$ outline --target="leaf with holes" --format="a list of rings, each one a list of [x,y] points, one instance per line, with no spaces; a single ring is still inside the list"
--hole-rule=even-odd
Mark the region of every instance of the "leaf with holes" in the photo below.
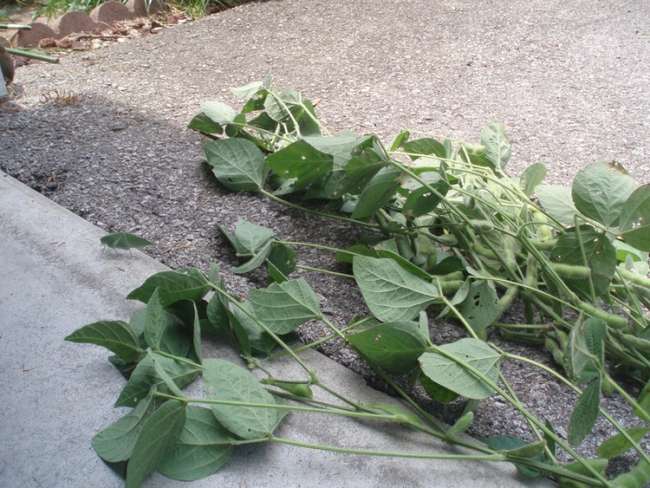
[[[267,174],[264,155],[254,143],[241,138],[213,140],[204,144],[204,150],[208,164],[212,167],[213,172],[219,182],[229,189],[235,191],[256,191],[262,188]]]
[[[481,337],[486,336],[486,330],[493,322],[499,318],[498,297],[493,287],[486,281],[471,283],[466,299],[459,305],[459,311],[475,332]]]
[[[388,322],[359,333],[353,334],[347,337],[349,343],[356,349],[372,364],[392,373],[401,374],[412,370],[417,364],[418,357],[426,350],[427,342],[416,322]]]

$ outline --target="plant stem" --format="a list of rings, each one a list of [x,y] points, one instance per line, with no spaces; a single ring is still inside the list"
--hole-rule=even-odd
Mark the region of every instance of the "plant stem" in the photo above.
[[[316,267],[312,267],[307,265],[303,265],[297,264],[295,268],[300,269],[307,271],[316,272],[350,279],[354,279],[354,276],[350,274],[344,273]]]
[[[379,226],[375,224],[332,213],[321,211],[300,205],[294,203],[277,196],[270,192],[262,188],[257,191],[270,199],[285,206],[302,211],[306,213],[326,218],[337,220],[348,223],[363,226],[375,230],[381,230]]]
[[[366,449],[344,448],[328,445],[307,443],[290,439],[272,436],[269,440],[272,442],[285,444],[303,448],[321,450],[346,454],[363,455],[385,457],[411,458],[418,459],[445,460],[484,461],[508,461],[504,455],[500,454],[469,455],[455,454],[440,454],[418,453],[411,453],[395,451],[382,451]]]

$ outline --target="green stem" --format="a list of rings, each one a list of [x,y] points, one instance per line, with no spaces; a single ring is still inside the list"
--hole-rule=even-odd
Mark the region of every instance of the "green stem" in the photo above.
[[[319,450],[348,454],[387,457],[440,460],[489,461],[508,461],[504,455],[500,454],[470,455],[455,454],[411,453],[395,451],[383,451],[366,449],[344,448],[328,445],[308,443],[285,438],[272,436],[269,441],[303,448]]]
[[[316,272],[350,279],[354,279],[354,276],[350,274],[328,270],[323,268],[313,267],[310,266],[297,264],[295,268],[300,269],[307,271]]]
[[[18,48],[5,48],[5,51],[12,54],[32,59],[34,59],[51,63],[59,63],[59,59],[41,53],[35,52],[31,50],[27,50]]]
[[[637,412],[636,412],[639,417],[646,422],[650,423],[650,415],[643,406],[642,406],[630,395],[608,374],[604,373],[605,377],[619,393]]]
[[[257,191],[270,199],[285,206],[310,214],[325,218],[331,219],[362,226],[376,230],[380,230],[379,226],[375,224],[332,213],[324,212],[314,209],[293,203],[277,196],[270,192],[262,188]]]

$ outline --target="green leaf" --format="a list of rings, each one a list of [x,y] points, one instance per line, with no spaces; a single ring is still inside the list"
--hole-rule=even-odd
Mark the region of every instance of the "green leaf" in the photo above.
[[[199,315],[198,310],[195,303],[192,303],[194,309],[193,332],[192,336],[193,338],[193,345],[194,353],[200,364],[203,360],[202,348],[201,337],[201,327]]]
[[[498,381],[498,369],[499,354],[483,341],[471,338],[465,338],[452,343],[439,346],[440,350],[454,358],[454,360],[438,352],[426,352],[419,359],[420,365],[424,374],[434,382],[469,399],[481,400],[492,395],[494,390],[471,372],[466,367],[459,363],[464,363],[472,367],[495,383]]]
[[[522,439],[513,436],[501,435],[483,439],[487,446],[495,450],[502,451],[509,457],[513,456],[527,458],[543,462],[544,443],[538,442],[530,444]],[[513,461],[519,473],[528,478],[536,478],[540,476],[540,472],[527,466]]]
[[[577,212],[572,200],[570,189],[559,185],[540,185],[536,188],[535,192],[542,206],[547,213],[564,225],[573,225],[575,216]]]
[[[560,235],[555,246],[551,252],[551,259],[556,262],[573,265],[588,266],[591,270],[591,275],[596,295],[601,296],[608,293],[610,282],[616,270],[616,251],[606,235],[587,225],[581,225],[580,227],[568,229]],[[574,279],[566,278],[566,282],[571,288],[581,292],[587,296],[591,296],[588,279]],[[586,259],[584,261],[580,244],[581,239]]]
[[[393,167],[385,167],[375,174],[364,188],[351,217],[358,219],[366,219],[372,216],[377,211],[391,201],[400,185],[401,170]]]
[[[419,381],[422,386],[431,399],[438,402],[443,403],[448,403],[458,398],[458,394],[436,383],[431,380],[426,376],[424,374],[420,374]]]
[[[122,249],[126,250],[135,248],[136,250],[153,244],[147,240],[133,234],[121,232],[104,235],[100,240],[101,243],[112,249]]]
[[[269,93],[264,102],[264,108],[269,117],[278,122],[281,122],[289,117],[289,111],[293,105],[302,103],[302,97],[300,93],[294,90],[278,90]]]
[[[267,156],[267,165],[278,175],[287,179],[293,179],[293,187],[298,190],[303,189],[307,187],[320,179],[332,170],[333,162],[333,157],[316,149],[304,140],[299,140],[280,150]]]
[[[208,303],[207,310],[207,318],[214,332],[225,330],[229,322],[228,312],[220,298],[218,293],[215,292]]]
[[[435,209],[441,200],[439,196],[428,188],[423,186],[411,192],[408,196],[403,206],[403,211],[406,216],[415,217],[424,215]],[[444,197],[449,189],[449,184],[444,180],[442,179],[430,184],[440,195]]]
[[[624,204],[637,186],[633,178],[629,176],[622,166],[616,162],[606,163],[602,162],[588,165],[576,174],[572,188],[572,198],[577,209],[586,216],[599,222],[608,227],[617,225]]]
[[[255,81],[239,87],[234,87],[230,89],[231,93],[236,97],[240,99],[247,100],[257,94],[261,89],[269,87],[267,82],[259,81]]]
[[[126,488],[139,488],[144,480],[155,470],[160,462],[173,448],[183,428],[185,421],[185,403],[175,400],[169,400],[147,418],[135,445],[127,467]]]
[[[358,286],[370,311],[381,321],[390,322],[409,320],[414,318],[430,304],[436,301],[439,296],[437,288],[433,285],[408,272],[392,259],[355,256],[353,260],[353,273]]]
[[[420,138],[403,143],[401,146],[405,152],[410,153],[409,156],[413,161],[425,155],[433,155],[442,158],[446,158],[446,149],[442,143],[432,138]]]
[[[511,156],[511,146],[506,136],[504,125],[499,123],[491,123],[481,131],[481,143],[485,148],[485,155],[497,171],[502,171],[505,167]]]
[[[405,373],[417,366],[418,357],[426,350],[427,344],[416,322],[389,322],[359,333],[347,336],[349,343],[356,349],[372,364],[392,373],[399,374]]]
[[[471,411],[469,411],[456,420],[456,421],[447,431],[447,435],[454,436],[465,432],[471,425],[474,419],[474,413]]]
[[[396,151],[401,147],[402,147],[405,142],[407,142],[410,136],[410,132],[406,130],[402,130],[394,139],[390,147],[390,151]]]
[[[640,393],[637,400],[637,404],[641,407],[640,409],[635,408],[634,413],[640,418],[644,419],[648,415],[650,415],[650,381],[648,381],[643,388]]]
[[[158,289],[160,303],[164,308],[181,300],[198,301],[211,289],[202,274],[193,268],[185,272],[173,271],[165,271],[157,273],[149,277],[141,286],[130,293],[127,298],[133,300],[138,300],[144,303],[148,303],[155,290]]]
[[[183,429],[173,449],[163,458],[158,466],[158,471],[165,476],[180,481],[192,481],[207,477],[215,473],[229,461],[233,450],[232,443],[236,441],[217,421],[211,410],[193,406],[187,406],[186,417]]]
[[[276,344],[274,339],[269,335],[250,317],[237,307],[233,305],[231,308],[231,325],[243,351],[250,355],[253,350],[262,354],[267,355],[275,348]],[[255,317],[252,306],[248,300],[240,303],[241,307],[254,317]]]
[[[254,224],[244,219],[240,219],[235,226],[234,237],[246,254],[253,255],[257,253],[269,241],[274,238],[274,232],[268,228]]]
[[[271,385],[288,392],[296,396],[304,398],[313,398],[313,392],[309,384],[305,383],[297,383],[277,380],[270,378],[266,378],[261,381],[261,383]]]
[[[520,178],[520,185],[523,191],[527,196],[531,196],[544,179],[547,173],[546,167],[541,163],[536,163],[527,167],[522,174]]]
[[[276,404],[274,397],[267,391],[251,373],[243,368],[225,360],[217,359],[209,359],[204,362],[204,377],[207,388],[208,398],[212,400],[230,401],[261,404]],[[271,435],[282,416],[276,409],[256,407],[220,405],[212,405],[212,410],[218,421],[232,433],[244,439],[255,439]]]
[[[571,445],[576,447],[591,433],[599,414],[601,384],[600,376],[591,382],[583,391],[578,400],[570,418],[568,432],[568,440]]]
[[[168,322],[165,311],[160,302],[158,288],[156,288],[150,298],[145,309],[145,315],[144,336],[147,344],[154,349],[158,349],[163,335],[167,326]]]
[[[119,419],[108,427],[99,432],[93,437],[92,446],[96,452],[103,460],[113,463],[125,461],[130,458],[139,435],[142,430],[144,424],[144,420],[152,405],[153,391],[139,402],[133,410]]]
[[[622,237],[625,242],[642,251],[650,252],[650,184],[646,184],[636,189],[625,202],[622,208],[620,218],[620,227],[623,232]]]
[[[373,248],[367,246],[363,244],[356,244],[349,247],[345,250],[336,252],[336,261],[344,263],[353,263],[354,255],[359,255],[377,258],[388,258],[393,260],[405,270],[409,273],[414,275],[426,281],[430,281],[432,277],[431,275],[396,252],[387,249]]]
[[[137,338],[129,325],[122,321],[99,321],[87,325],[77,330],[65,338],[66,341],[78,343],[86,343],[93,344],[107,348],[121,359],[127,363],[137,361],[143,352],[139,346]]]
[[[238,114],[231,106],[219,101],[209,101],[201,104],[201,112],[214,122],[222,126],[232,122]]]
[[[188,128],[204,134],[213,134],[219,132],[222,130],[221,126],[213,121],[206,115],[202,113],[199,113],[192,119],[188,125]]]
[[[472,328],[480,337],[484,337],[487,329],[494,321],[498,319],[500,314],[498,304],[498,297],[493,287],[486,281],[480,281],[471,284],[466,298],[459,307],[459,311]]]
[[[610,459],[622,455],[633,447],[632,445],[621,432],[604,441],[597,449],[597,453],[599,457]],[[650,432],[650,427],[637,427],[624,430],[637,444],[646,434]]]
[[[266,175],[265,161],[263,153],[253,142],[240,138],[232,138],[228,139],[214,140],[203,144],[208,164],[213,167],[213,172],[221,184],[233,191],[256,191],[262,188]]]
[[[256,317],[262,318],[264,324],[275,333],[279,335],[290,333],[300,325],[309,320],[321,317],[320,305],[317,296],[309,285],[303,278],[289,280],[279,284],[275,282],[265,289],[253,289],[248,297]]]
[[[290,247],[277,242],[273,242],[270,253],[267,258],[267,271],[272,280],[278,283],[288,280],[288,276],[296,269],[296,252]]]
[[[269,241],[261,247],[251,258],[243,264],[239,266],[232,268],[232,272],[239,274],[247,273],[259,267],[264,263],[271,251],[272,241]]]
[[[304,140],[310,145],[322,153],[333,156],[333,169],[338,170],[343,169],[350,159],[352,151],[359,143],[359,137],[349,131],[330,136],[316,136],[304,137]]]
[[[613,480],[612,485],[615,488],[647,488],[650,481],[650,464],[644,459],[642,459],[631,469],[629,471],[619,475]]]
[[[131,375],[128,382],[123,389],[116,402],[115,407],[128,406],[132,407],[136,405],[144,398],[148,395],[152,387],[157,387],[158,391],[165,392],[169,392],[169,390],[165,385],[165,380],[157,374],[155,366],[155,361],[162,367],[172,381],[176,384],[178,388],[182,388],[194,381],[200,372],[200,369],[191,366],[186,363],[174,360],[149,351],[146,356],[141,360]]]

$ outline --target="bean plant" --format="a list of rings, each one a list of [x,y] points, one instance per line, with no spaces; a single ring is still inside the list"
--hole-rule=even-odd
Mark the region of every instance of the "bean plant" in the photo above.
[[[236,274],[265,268],[269,286],[252,290],[244,300],[230,292],[216,264],[207,272],[193,268],[156,273],[127,297],[147,304],[127,321],[102,321],[84,326],[66,339],[105,346],[114,354],[109,359],[128,380],[115,405],[133,410],[95,436],[92,445],[100,457],[110,463],[126,463],[126,487],[138,487],[154,470],[176,480],[194,480],[211,475],[226,466],[235,446],[254,443],[282,444],[341,453],[439,460],[509,462],[525,477],[548,477],[566,487],[643,487],[650,483],[650,458],[640,442],[650,430],[650,353],[648,254],[650,250],[650,185],[640,185],[616,162],[591,163],[577,174],[570,188],[542,183],[547,171],[541,163],[528,167],[519,178],[505,172],[512,151],[502,125],[492,123],[481,132],[480,145],[413,137],[403,130],[388,147],[376,135],[331,134],[319,123],[313,103],[294,90],[275,89],[267,79],[232,90],[243,102],[239,111],[221,102],[206,102],[188,126],[203,135],[205,156],[217,180],[228,190],[253,193],[301,211],[349,223],[361,230],[359,243],[347,248],[284,240],[271,229],[242,220],[232,229],[221,229],[241,261]],[[309,443],[274,434],[285,415],[319,414],[395,423],[465,449],[459,454],[414,451],[398,452]],[[402,406],[364,403],[327,385],[300,353],[336,337],[353,347],[402,400]],[[574,391],[578,397],[565,437],[522,403],[499,369],[504,361],[521,362],[539,368]],[[322,311],[317,295],[300,273],[305,270],[332,274],[356,282],[370,313],[344,325],[331,322]],[[527,420],[532,441],[505,436],[476,441],[462,434],[471,426],[476,404],[489,397],[500,396]],[[418,403],[404,384],[419,384],[433,400],[444,403],[460,398],[468,400],[466,411],[450,427]],[[490,340],[496,333],[508,340],[546,347],[558,368],[503,350]],[[587,458],[576,452],[601,416],[618,432],[599,446],[597,458]],[[430,337],[429,317],[454,319],[466,332],[465,337],[447,344],[434,344]],[[600,405],[605,394],[620,394],[638,416],[638,426],[624,427]],[[300,266],[296,253],[305,246],[331,252],[341,264],[337,270]],[[312,343],[295,347],[289,340],[292,332],[308,321],[322,322],[332,334]],[[233,345],[244,363],[203,357],[202,341],[208,337]],[[607,461],[633,449],[640,461],[628,471],[613,478],[606,476]],[[292,358],[305,372],[299,377],[277,377],[266,367],[283,355]],[[191,398],[182,389],[201,376],[205,395]],[[524,320],[514,324],[504,314],[516,302],[523,304]]]

